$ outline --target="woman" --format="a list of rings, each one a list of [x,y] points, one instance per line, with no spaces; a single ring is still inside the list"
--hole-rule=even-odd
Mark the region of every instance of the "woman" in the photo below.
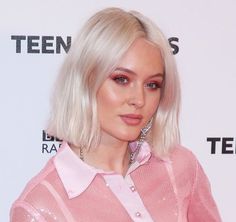
[[[200,165],[192,153],[179,145],[178,115],[180,95],[179,82],[174,60],[168,42],[159,29],[148,19],[139,13],[134,11],[126,12],[117,8],[108,8],[97,13],[89,19],[75,40],[64,63],[57,81],[53,102],[51,118],[49,122],[48,133],[63,140],[61,148],[45,167],[27,186],[24,192],[13,205],[11,213],[11,221],[41,221],[67,221],[71,222],[80,221],[135,221],[182,222],[221,221],[215,204],[211,194],[208,181]]]

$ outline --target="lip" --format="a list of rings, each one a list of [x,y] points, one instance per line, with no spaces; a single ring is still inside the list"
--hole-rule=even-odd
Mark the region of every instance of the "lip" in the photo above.
[[[121,119],[128,125],[130,125],[135,126],[140,124],[142,120],[143,116],[138,114],[123,114],[125,115],[120,115]]]

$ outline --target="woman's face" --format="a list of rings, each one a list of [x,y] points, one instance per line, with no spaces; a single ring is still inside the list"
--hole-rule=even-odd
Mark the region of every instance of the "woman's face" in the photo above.
[[[164,77],[164,66],[159,49],[150,42],[142,38],[138,38],[131,46],[118,65],[114,72],[110,74],[108,78],[104,82],[99,89],[97,95],[98,112],[100,124],[102,132],[102,138],[106,138],[108,139],[115,138],[122,141],[134,141],[139,135],[141,130],[147,123],[155,113],[159,104]]]

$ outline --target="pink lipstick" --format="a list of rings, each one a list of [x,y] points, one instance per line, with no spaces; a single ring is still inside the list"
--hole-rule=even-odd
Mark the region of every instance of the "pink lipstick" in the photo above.
[[[142,115],[134,114],[126,114],[124,115],[120,115],[121,119],[128,125],[130,125],[135,126],[140,124],[142,120],[143,116]]]

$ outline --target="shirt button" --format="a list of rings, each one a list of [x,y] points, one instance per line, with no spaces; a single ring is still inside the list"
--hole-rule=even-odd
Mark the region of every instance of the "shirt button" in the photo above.
[[[135,190],[136,190],[134,186],[131,186],[130,188],[133,193]]]
[[[140,212],[136,212],[135,215],[137,217],[141,217],[141,213]]]

